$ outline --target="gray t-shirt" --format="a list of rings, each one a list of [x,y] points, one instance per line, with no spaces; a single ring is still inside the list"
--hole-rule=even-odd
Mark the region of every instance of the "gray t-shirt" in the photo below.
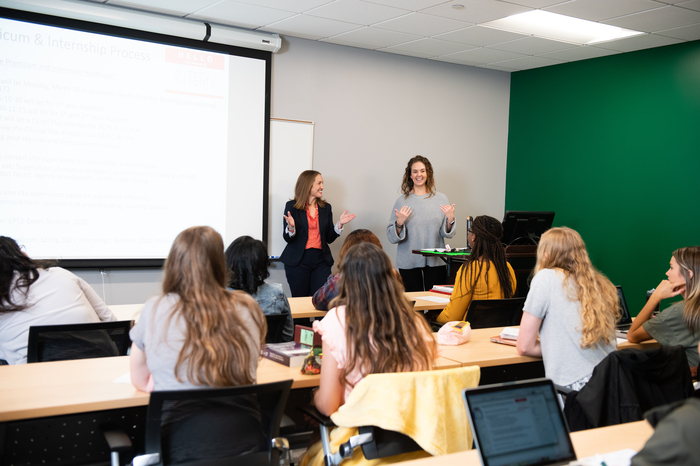
[[[391,213],[390,223],[387,228],[387,237],[392,244],[398,243],[396,261],[397,268],[402,269],[443,266],[444,262],[438,257],[425,257],[419,254],[413,254],[412,250],[445,247],[444,238],[451,238],[455,236],[456,230],[456,222],[452,227],[451,231],[447,233],[447,219],[440,206],[449,204],[447,197],[439,192],[432,196],[410,194],[407,199],[402,195],[396,201]],[[395,209],[400,211],[403,206],[409,206],[412,211],[399,235],[397,235],[395,226],[396,216]]]
[[[185,322],[179,314],[170,319],[173,308],[179,302],[179,297],[172,293],[161,297],[150,298],[144,306],[137,324],[130,330],[130,337],[133,343],[140,349],[145,352],[147,365],[154,381],[154,390],[172,390],[202,388],[209,388],[203,385],[196,385],[188,380],[186,365],[181,365],[179,372],[181,382],[175,377],[175,368],[179,353],[184,343],[186,332]],[[246,338],[253,356],[250,361],[249,372],[255,381],[260,349],[260,334],[248,310],[244,308],[240,316],[251,334],[252,338]],[[244,293],[237,291],[233,293]]]
[[[524,311],[543,320],[540,330],[540,339],[546,376],[559,385],[567,386],[591,374],[595,366],[608,354],[616,350],[616,340],[613,334],[610,345],[600,342],[589,348],[581,349],[581,334],[580,304],[579,300],[571,300],[568,296],[576,297],[575,285],[565,278],[564,273],[549,269],[542,269],[533,279],[524,307]]]
[[[272,283],[264,282],[252,296],[260,306],[262,311],[266,315],[275,315],[287,313],[287,317],[282,334],[284,341],[291,341],[294,337],[294,323],[287,297],[285,296],[282,284],[278,283]]]
[[[698,353],[698,345],[700,342],[700,330],[694,336],[683,321],[684,301],[675,303],[655,317],[642,324],[644,330],[662,345],[669,346],[679,345],[684,347],[690,367],[698,366],[700,362],[700,357]]]

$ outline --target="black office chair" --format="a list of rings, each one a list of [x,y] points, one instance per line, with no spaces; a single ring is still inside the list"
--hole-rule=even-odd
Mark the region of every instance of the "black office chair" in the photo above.
[[[134,457],[133,466],[177,464],[198,465],[279,465],[281,453],[289,453],[287,440],[278,437],[281,418],[293,381],[289,380],[281,382],[225,388],[166,391],[151,392],[146,423],[145,455]]]
[[[288,313],[283,313],[284,314],[265,315],[266,320],[267,324],[267,328],[266,343],[278,343],[283,341],[283,330],[288,317]]]
[[[519,326],[522,316],[525,298],[513,298],[509,299],[477,300],[472,300],[466,314],[465,320],[469,322],[472,329],[491,328],[498,327]]]
[[[134,321],[116,321],[78,324],[39,326],[33,326],[29,328],[27,359],[27,363],[119,356],[126,355],[131,344],[129,333]]]

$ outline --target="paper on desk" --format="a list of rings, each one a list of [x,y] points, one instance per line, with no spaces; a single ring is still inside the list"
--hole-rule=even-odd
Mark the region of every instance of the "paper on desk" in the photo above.
[[[629,341],[625,338],[619,338],[618,336],[617,341],[617,345],[624,344],[622,343],[626,343]]]
[[[450,298],[438,296],[419,296],[421,297],[416,297],[413,299],[420,300],[424,300],[439,303],[449,303],[450,299]]]
[[[571,465],[582,466],[601,466],[601,458],[607,466],[629,466],[631,463],[631,459],[637,452],[632,449],[624,449],[617,451],[598,455],[580,459],[574,462],[570,463]]]
[[[119,377],[112,382],[114,383],[122,383],[131,384],[130,372],[127,372],[127,373]]]

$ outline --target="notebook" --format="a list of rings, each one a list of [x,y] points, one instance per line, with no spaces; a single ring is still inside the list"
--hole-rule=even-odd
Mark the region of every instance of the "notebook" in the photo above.
[[[624,294],[621,286],[616,286],[618,296],[621,315],[621,319],[618,323],[616,329],[616,337],[627,339],[627,333],[632,323],[632,320],[629,312]]]
[[[534,379],[525,381],[497,384],[464,389],[462,394],[475,444],[483,466],[566,465],[576,460],[576,456],[566,423],[552,382],[548,379]]]

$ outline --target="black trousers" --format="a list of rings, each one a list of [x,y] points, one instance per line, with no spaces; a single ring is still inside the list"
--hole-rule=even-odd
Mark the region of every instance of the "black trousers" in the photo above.
[[[439,266],[435,267],[427,267],[408,269],[398,269],[404,283],[404,287],[406,292],[417,291],[427,291],[432,289],[433,285],[442,285],[447,284],[447,270],[446,266]]]
[[[327,265],[321,249],[306,249],[298,266],[289,266],[285,265],[285,274],[293,297],[311,296],[320,288],[324,285],[331,273],[331,266]]]

